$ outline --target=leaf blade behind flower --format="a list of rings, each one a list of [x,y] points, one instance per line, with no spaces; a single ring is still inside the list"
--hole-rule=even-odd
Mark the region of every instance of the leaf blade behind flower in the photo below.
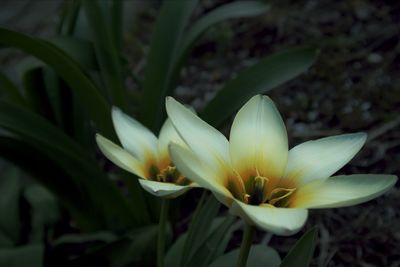
[[[280,267],[308,267],[312,258],[315,248],[316,244],[317,232],[317,228],[313,227],[308,231],[296,242],[294,246],[289,252],[283,260]]]
[[[240,72],[237,77],[226,83],[201,113],[201,117],[215,127],[220,126],[232,113],[246,102],[252,95],[263,93],[293,78],[306,71],[314,62],[318,53],[317,49],[311,48],[294,48],[286,51],[271,55],[264,58],[254,65]]]

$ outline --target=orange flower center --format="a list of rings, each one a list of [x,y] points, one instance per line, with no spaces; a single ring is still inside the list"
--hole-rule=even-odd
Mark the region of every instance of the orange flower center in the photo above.
[[[153,165],[152,164],[149,168],[148,173],[148,179],[154,181],[171,183],[179,185],[187,185],[191,182],[187,179],[178,171],[176,167],[172,165],[168,165],[168,166],[160,170],[157,166]]]
[[[296,187],[292,185],[285,185],[281,183],[275,181],[275,179],[270,179],[266,177],[262,176],[257,172],[257,175],[250,176],[245,183],[241,176],[237,173],[233,177],[229,177],[227,186],[228,190],[232,193],[235,198],[247,204],[254,205],[260,205],[264,204],[270,205],[276,207],[288,207],[290,203],[290,200],[296,191]]]

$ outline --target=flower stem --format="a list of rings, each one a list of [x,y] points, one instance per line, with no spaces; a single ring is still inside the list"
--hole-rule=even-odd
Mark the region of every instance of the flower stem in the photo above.
[[[166,226],[167,219],[169,207],[169,200],[167,199],[163,199],[161,204],[161,208],[159,222],[158,236],[157,249],[157,266],[160,267],[164,267],[164,262],[165,246]]]
[[[252,243],[253,236],[255,231],[255,229],[254,227],[247,224],[246,223],[243,235],[242,242],[240,249],[240,253],[238,261],[236,266],[239,267],[245,267],[249,253]]]

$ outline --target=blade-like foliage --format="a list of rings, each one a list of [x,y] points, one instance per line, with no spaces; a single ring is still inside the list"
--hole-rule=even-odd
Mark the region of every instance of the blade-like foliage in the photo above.
[[[181,266],[186,266],[188,263],[191,257],[207,237],[207,233],[209,232],[209,226],[210,224],[217,214],[220,207],[220,203],[212,196],[208,196],[208,198],[206,201],[202,201],[198,204],[199,206],[196,211],[193,215],[185,243],[182,253]],[[203,194],[203,200],[204,198],[204,192]]]
[[[43,153],[54,160],[70,177],[72,183],[86,194],[89,203],[93,203],[92,209],[97,212],[101,222],[113,229],[122,231],[138,223],[143,223],[143,217],[139,214],[135,213],[132,208],[114,185],[97,166],[95,160],[87,155],[85,151],[76,143],[62,132],[51,125],[39,116],[5,102],[0,102],[0,126],[19,136],[37,148]],[[142,203],[134,203],[137,205],[145,205]],[[57,183],[56,178],[52,182]]]
[[[98,70],[99,68],[96,58],[93,44],[89,41],[75,37],[63,36],[56,36],[45,39],[62,50],[77,63],[79,64],[79,67],[87,71],[92,70]]]
[[[10,244],[15,244],[19,243],[20,229],[21,222],[20,224],[19,203],[20,181],[19,172],[14,168],[10,168],[5,171],[3,171],[0,180],[0,231],[4,236]],[[1,241],[0,246],[1,248]]]
[[[26,97],[33,109],[39,114],[46,118],[55,125],[56,119],[52,104],[52,101],[50,101],[49,95],[45,84],[43,68],[38,68],[34,68],[29,70],[24,73],[23,79],[23,83]],[[54,92],[58,89],[53,87],[51,92]]]
[[[4,73],[0,72],[0,90],[1,92],[0,97],[5,97],[10,101],[16,104],[26,107],[28,107],[28,103],[19,90],[13,83]]]
[[[289,80],[306,71],[312,65],[316,58],[317,54],[317,50],[313,48],[295,48],[266,57],[251,67],[240,72],[237,77],[227,83],[217,94],[206,107],[201,116],[213,126],[219,126],[233,113],[251,97],[256,94],[263,93]]]
[[[115,134],[113,130],[110,114],[110,107],[105,100],[99,93],[94,85],[82,72],[75,61],[60,49],[49,43],[43,40],[2,28],[0,28],[0,45],[19,49],[38,58],[50,66],[66,81],[82,103],[86,108],[91,117],[99,129],[101,131],[110,138],[115,139]]]
[[[84,0],[83,5],[89,25],[91,30],[97,57],[99,63],[103,81],[111,99],[113,104],[123,109],[125,109],[126,104],[125,91],[120,63],[119,54],[114,39],[115,37],[112,31],[113,30],[107,20],[97,0]],[[113,9],[107,8],[103,10],[108,12]],[[112,14],[108,14],[110,18]]]
[[[80,188],[80,185],[73,182],[65,171],[54,162],[54,159],[44,154],[36,148],[29,144],[15,138],[0,136],[0,155],[5,159],[11,162],[34,177],[38,181],[54,193],[61,202],[69,211],[80,227],[85,231],[93,231],[97,229],[101,229],[105,227],[103,221],[99,220],[95,210]],[[57,174],[55,179],[53,174]]]
[[[106,244],[102,245],[92,245],[84,255],[71,259],[71,256],[68,260],[69,266],[104,266],[116,267],[139,266],[153,266],[155,260],[154,253],[156,243],[157,229],[157,225],[149,225],[149,226],[138,228],[131,232],[115,240],[110,234],[103,233],[101,237],[99,234],[97,236],[101,238],[103,242],[106,241]],[[72,244],[72,248],[80,243],[87,244],[90,242],[96,241],[96,236],[92,235],[88,236],[77,237],[73,240],[64,238],[62,243],[58,242],[57,246],[62,247],[67,247]],[[55,265],[60,262],[58,258],[54,258],[49,261]]]
[[[279,267],[281,260],[279,255],[277,251],[270,247],[263,245],[253,245],[250,250],[246,265],[250,267]],[[236,249],[231,251],[224,255],[216,259],[209,267],[231,266],[235,266],[240,254],[240,249]]]
[[[181,56],[188,52],[193,45],[196,40],[208,29],[212,26],[223,21],[230,19],[245,17],[250,17],[260,15],[266,12],[269,6],[257,1],[237,1],[227,4],[223,5],[211,11],[200,18],[185,34],[180,48]]]
[[[207,237],[200,245],[194,253],[189,259],[188,264],[182,266],[199,267],[205,267],[215,258],[219,256],[217,253],[221,251],[220,246],[222,244],[226,244],[224,241],[234,220],[234,216],[228,216],[217,226]]]
[[[34,245],[30,245],[22,246],[15,248],[0,249],[0,266],[15,267],[29,266],[34,267],[43,267],[44,246],[41,244],[36,244]]]
[[[171,76],[179,51],[181,41],[183,32],[187,24],[189,18],[198,0],[188,0],[186,1],[164,1],[158,15],[151,43],[149,54],[147,60],[143,87],[144,91],[141,108],[141,120],[146,126],[154,131],[158,131],[161,125],[164,114],[164,105],[165,97],[168,93]]]
[[[280,267],[308,267],[311,261],[315,249],[317,234],[317,228],[315,227],[305,233],[296,243],[283,260]]]

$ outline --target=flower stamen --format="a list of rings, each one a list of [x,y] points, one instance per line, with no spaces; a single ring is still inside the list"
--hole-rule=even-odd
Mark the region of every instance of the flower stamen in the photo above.
[[[183,176],[181,174],[177,169],[175,166],[170,165],[165,168],[160,171],[157,170],[159,169],[158,168],[151,166],[154,168],[149,170],[149,174],[150,173],[157,171],[159,172],[156,174],[157,175],[151,176],[151,180],[157,181],[160,182],[172,183],[180,185],[186,185],[190,183],[190,181]]]
[[[285,207],[288,205],[288,201],[291,195],[295,192],[296,188],[289,189],[287,188],[276,188],[271,192],[268,203],[277,207]]]

